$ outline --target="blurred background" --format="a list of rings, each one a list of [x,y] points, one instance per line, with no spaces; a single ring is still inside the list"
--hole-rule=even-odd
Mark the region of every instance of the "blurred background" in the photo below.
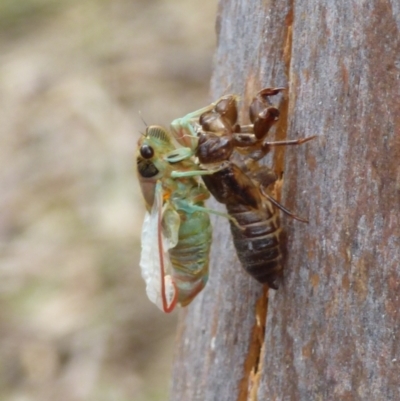
[[[168,125],[172,120],[207,104],[215,36],[216,0],[172,0],[0,0],[0,375],[0,400],[15,401],[126,401],[167,400],[177,315],[165,316],[148,301],[139,269],[140,235],[144,209],[134,170],[134,154],[137,140],[144,127],[139,111],[147,123]]]

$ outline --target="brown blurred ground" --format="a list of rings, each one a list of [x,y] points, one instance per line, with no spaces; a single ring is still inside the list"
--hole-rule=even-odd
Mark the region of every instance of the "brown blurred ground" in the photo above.
[[[148,123],[168,124],[171,120],[206,104],[214,40],[215,1],[185,0],[133,1],[129,0],[5,0],[0,3],[0,342],[0,399],[12,401],[167,400],[176,316],[164,316],[147,299],[138,266],[143,206],[133,168],[133,155],[139,132],[145,130],[138,111]]]

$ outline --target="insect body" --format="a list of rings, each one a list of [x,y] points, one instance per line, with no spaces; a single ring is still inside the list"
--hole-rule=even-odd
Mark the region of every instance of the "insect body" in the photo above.
[[[167,130],[157,126],[151,126],[146,129],[146,134],[139,141],[137,155],[137,172],[147,209],[142,234],[142,251],[140,263],[148,297],[165,312],[171,312],[177,303],[184,306],[190,303],[206,284],[208,276],[209,254],[211,242],[211,227],[208,212],[204,207],[204,200],[209,197],[209,192],[192,177],[176,177],[197,167],[190,158],[179,159],[176,154],[176,149]]]
[[[182,147],[176,147],[172,142],[170,133],[164,128],[156,126],[147,127],[145,136],[140,139],[137,154],[137,172],[146,204],[147,211],[142,233],[142,253],[140,263],[148,297],[165,312],[171,312],[177,303],[184,306],[190,303],[206,284],[208,276],[208,258],[211,241],[211,227],[208,213],[213,213],[227,217],[230,221],[234,243],[239,258],[245,270],[261,283],[266,283],[272,288],[277,289],[282,272],[281,229],[277,207],[293,218],[304,221],[287,210],[273,198],[271,189],[278,178],[273,170],[258,163],[274,146],[301,144],[315,137],[310,137],[297,140],[272,142],[266,140],[267,133],[279,116],[279,111],[269,103],[268,97],[279,93],[283,88],[265,88],[257,94],[250,106],[250,125],[240,125],[237,121],[237,95],[224,96],[215,103],[174,121],[171,125],[171,133]],[[204,208],[204,202],[209,196],[209,192],[220,202],[227,206],[228,215]],[[197,176],[202,176],[207,189],[197,181]]]
[[[268,97],[279,93],[284,88],[265,88],[258,93],[251,103],[249,110],[251,125],[241,125],[237,124],[237,96],[231,95],[225,96],[215,103],[189,115],[193,125],[192,134],[198,138],[195,151],[200,163],[200,168],[207,170],[219,168],[215,173],[202,177],[207,188],[218,201],[226,205],[228,213],[231,217],[231,231],[239,259],[245,270],[261,283],[266,283],[272,288],[277,289],[282,272],[281,229],[277,207],[296,219],[304,221],[288,211],[271,196],[271,188],[277,179],[276,174],[269,168],[257,162],[269,152],[272,146],[299,144],[309,140],[313,137],[292,141],[268,142],[266,138],[268,132],[279,116],[279,110],[269,104]]]

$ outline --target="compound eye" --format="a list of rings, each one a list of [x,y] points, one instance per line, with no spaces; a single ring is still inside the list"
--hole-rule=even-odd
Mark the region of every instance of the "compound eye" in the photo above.
[[[152,147],[148,145],[143,145],[142,147],[141,145],[140,152],[141,156],[145,159],[149,159],[153,157],[154,153],[154,151]]]

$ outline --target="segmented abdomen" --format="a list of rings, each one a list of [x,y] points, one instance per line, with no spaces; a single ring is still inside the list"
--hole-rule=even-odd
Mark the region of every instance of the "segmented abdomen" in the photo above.
[[[212,232],[210,220],[208,214],[203,212],[197,211],[190,213],[179,211],[181,218],[181,223],[178,236],[178,244],[169,250],[169,254],[173,269],[172,275],[179,288],[179,297],[178,301],[184,306],[191,302],[195,295],[203,289],[208,279],[209,255],[212,237]]]
[[[277,289],[279,284],[279,278],[282,274],[282,255],[280,246],[282,230],[281,230],[278,212],[270,202],[266,198],[263,202],[263,207],[258,210],[242,204],[227,204],[228,213],[237,220],[242,229],[238,228],[235,224],[231,222],[231,230],[236,250],[243,267],[250,275],[263,284],[267,283],[272,288]]]

